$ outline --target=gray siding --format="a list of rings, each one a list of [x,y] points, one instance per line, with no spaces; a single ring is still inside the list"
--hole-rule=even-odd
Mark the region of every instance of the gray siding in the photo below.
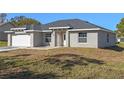
[[[98,46],[99,48],[106,47],[114,46],[116,41],[116,35],[113,33],[106,32],[102,31],[99,31],[98,34]],[[107,42],[107,34],[109,34],[109,42]]]
[[[4,40],[7,41],[7,34],[3,32],[6,31],[10,30],[10,28],[15,27],[9,23],[7,23],[0,26],[0,40]]]
[[[45,34],[47,33],[42,33],[42,46],[52,46],[51,42],[49,42],[49,43],[45,41]],[[52,41],[52,38],[51,39]]]
[[[32,34],[34,34],[33,39],[33,41],[34,45],[32,46],[37,47],[42,45],[42,33],[36,33],[38,32],[34,33]]]
[[[97,48],[98,46],[98,40],[97,42],[98,38],[98,33],[95,31],[82,31],[87,33],[87,43],[79,43],[78,40],[78,33],[80,32],[72,32],[68,33],[70,34],[70,47],[84,47]]]

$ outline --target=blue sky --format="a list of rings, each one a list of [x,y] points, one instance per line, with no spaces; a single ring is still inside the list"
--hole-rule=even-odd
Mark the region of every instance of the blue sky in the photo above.
[[[116,30],[116,24],[119,23],[121,18],[124,18],[124,13],[8,13],[7,15],[7,19],[9,19],[16,16],[20,16],[22,15],[27,17],[34,18],[38,20],[42,23],[44,24],[47,23],[58,20],[63,19],[80,19],[85,20],[100,26],[113,30]]]

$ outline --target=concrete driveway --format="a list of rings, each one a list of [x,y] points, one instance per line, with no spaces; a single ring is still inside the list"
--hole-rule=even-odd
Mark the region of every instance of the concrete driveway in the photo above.
[[[19,49],[18,47],[0,47],[0,52],[9,51]]]

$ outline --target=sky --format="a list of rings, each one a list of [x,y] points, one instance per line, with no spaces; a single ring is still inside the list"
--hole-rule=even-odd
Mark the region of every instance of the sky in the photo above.
[[[91,22],[91,23],[107,28],[111,30],[116,30],[116,26],[120,21],[121,18],[124,18],[124,13],[7,13],[7,19],[14,18],[12,17],[19,16],[25,16],[31,18],[36,18],[34,19],[38,20],[43,24],[58,20],[63,19],[80,19]]]

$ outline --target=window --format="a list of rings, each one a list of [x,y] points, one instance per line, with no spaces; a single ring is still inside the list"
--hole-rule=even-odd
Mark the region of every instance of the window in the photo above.
[[[51,42],[51,33],[46,33],[45,36],[45,42]]]
[[[109,43],[109,34],[107,34],[107,43]]]
[[[78,36],[79,34],[78,38],[78,42],[82,43],[86,43],[87,41],[87,33],[79,33]]]

